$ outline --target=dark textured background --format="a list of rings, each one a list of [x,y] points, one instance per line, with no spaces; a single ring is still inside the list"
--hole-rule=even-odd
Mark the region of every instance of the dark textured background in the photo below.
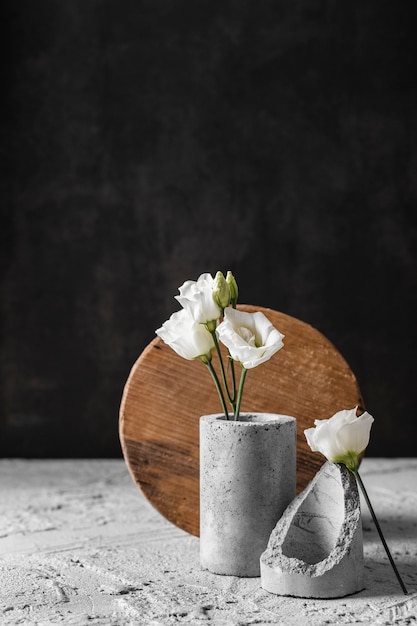
[[[376,417],[369,455],[415,455],[417,318],[417,147],[416,36],[407,4],[375,0],[361,4],[330,1],[253,1],[145,0],[3,1],[1,5],[3,33],[1,119],[1,412],[0,453],[4,456],[120,456],[117,428],[119,400],[129,369],[158,327],[177,307],[173,298],[181,282],[202,272],[232,269],[239,280],[241,301],[275,308],[312,324],[334,342],[357,375],[368,409]]]

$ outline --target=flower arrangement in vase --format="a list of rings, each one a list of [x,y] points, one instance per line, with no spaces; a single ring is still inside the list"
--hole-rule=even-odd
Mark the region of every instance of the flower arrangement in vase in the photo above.
[[[216,387],[223,412],[213,415],[203,415],[200,419],[200,561],[202,566],[214,573],[242,576],[260,576],[260,556],[277,521],[295,494],[296,474],[296,422],[293,417],[268,413],[241,413],[241,403],[247,371],[267,361],[282,348],[284,335],[259,311],[248,313],[237,309],[238,288],[236,280],[230,271],[225,276],[219,271],[214,278],[208,273],[203,274],[195,281],[187,280],[179,289],[178,301],[183,308],[176,312],[156,331],[157,335],[183,358],[200,361],[207,367]],[[220,342],[227,348],[227,361],[223,358]],[[212,363],[217,355],[217,369]],[[239,381],[236,369],[240,367]]]
[[[283,335],[276,329],[262,312],[249,313],[237,310],[238,286],[233,274],[228,270],[226,277],[219,270],[214,278],[208,273],[201,274],[197,281],[187,280],[179,289],[180,294],[176,298],[183,308],[173,314],[156,332],[160,338],[182,357],[191,360],[199,360],[206,365],[214,381],[220,400],[225,419],[229,419],[228,403],[230,404],[232,419],[238,420],[247,370],[255,367],[268,360],[283,347]],[[227,378],[225,365],[220,348],[219,341],[227,348],[230,367],[230,379]],[[239,385],[236,378],[235,362],[240,363],[241,371]],[[213,352],[217,354],[220,372],[216,371],[213,362]]]

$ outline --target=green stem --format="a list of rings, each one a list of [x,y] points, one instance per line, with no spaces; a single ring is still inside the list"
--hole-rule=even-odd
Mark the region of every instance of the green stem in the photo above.
[[[221,374],[224,387],[229,401],[234,409],[235,405],[235,390],[233,396],[230,393],[228,385],[222,357],[220,348],[216,332],[212,331],[211,333],[213,338],[220,365]],[[233,383],[234,381],[234,371],[232,374]],[[235,382],[234,384],[234,390],[235,388]]]
[[[230,356],[231,372],[233,391],[233,407],[235,410],[235,406],[234,404],[236,400],[236,382],[235,369],[235,365],[234,361]],[[231,303],[233,309],[237,309],[237,299],[232,299]]]
[[[207,366],[215,384],[218,393],[226,419],[227,421],[229,418],[227,408],[224,397],[218,377],[216,372],[211,362],[212,361],[209,361],[205,363]]]
[[[242,370],[240,380],[238,393],[237,398],[237,400],[234,412],[234,419],[238,421],[240,411],[240,407],[243,393],[243,389],[246,376],[247,372],[247,369],[242,366]]]
[[[229,353],[229,360],[231,369],[231,373],[233,392],[233,397],[231,402],[233,407],[234,408],[235,408],[236,396],[236,385],[235,366],[235,362],[234,362]]]
[[[404,584],[395,564],[392,556],[389,549],[384,537],[382,531],[375,514],[363,482],[357,470],[353,472],[361,489],[371,514],[373,520],[379,534],[382,543],[395,574],[404,594],[408,596],[408,592]]]

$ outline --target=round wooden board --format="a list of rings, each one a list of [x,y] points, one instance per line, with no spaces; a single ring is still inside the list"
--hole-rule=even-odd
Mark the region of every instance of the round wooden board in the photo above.
[[[199,536],[199,419],[201,415],[222,412],[218,396],[206,366],[198,361],[189,361],[180,357],[157,336],[145,349],[134,365],[125,386],[120,409],[120,439],[125,460],[135,483],[160,513],[177,526],[194,535]],[[339,351],[319,332],[308,324],[275,310],[240,304],[239,309],[247,311],[262,311],[284,336],[284,347],[268,361],[248,371],[241,410],[253,412],[268,412],[291,415],[297,418],[297,492],[301,491],[313,477],[325,460],[319,453],[313,453],[307,445],[303,430],[312,426],[315,419],[328,419],[338,410],[364,406],[357,380]]]

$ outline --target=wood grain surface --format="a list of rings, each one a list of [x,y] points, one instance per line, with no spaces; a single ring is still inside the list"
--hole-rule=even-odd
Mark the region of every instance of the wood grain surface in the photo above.
[[[201,415],[222,412],[214,385],[205,365],[198,361],[189,361],[180,357],[157,336],[145,349],[133,366],[125,386],[120,409],[119,432],[124,457],[134,482],[160,513],[177,526],[194,535],[199,536],[199,419]],[[284,347],[268,361],[248,371],[241,410],[253,412],[260,411],[291,415],[297,419],[297,493],[304,488],[324,462],[324,457],[311,451],[305,440],[304,429],[312,426],[315,419],[328,419],[338,410],[364,406],[357,380],[346,361],[332,343],[313,327],[297,319],[277,311],[251,305],[239,305],[240,310],[263,312],[280,332],[284,333]]]

